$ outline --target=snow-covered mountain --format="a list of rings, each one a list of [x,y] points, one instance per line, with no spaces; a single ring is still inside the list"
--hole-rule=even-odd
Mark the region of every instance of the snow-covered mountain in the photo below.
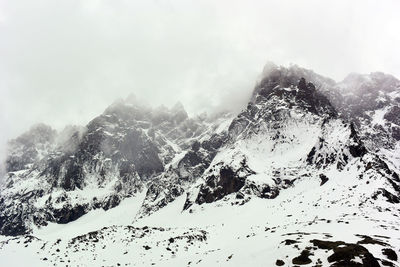
[[[68,127],[60,134],[45,125],[34,126],[28,132],[12,141],[6,164],[7,172],[0,196],[0,255],[15,266],[30,263],[39,266],[53,265],[84,266],[244,266],[399,266],[400,234],[398,224],[400,213],[400,143],[399,132],[400,81],[392,76],[380,73],[366,75],[352,74],[339,83],[296,65],[286,68],[268,62],[246,108],[238,114],[222,113],[211,116],[202,115],[191,119],[180,103],[171,108],[151,108],[142,104],[132,96],[114,103],[85,127]],[[18,259],[18,253],[26,253],[26,257]]]

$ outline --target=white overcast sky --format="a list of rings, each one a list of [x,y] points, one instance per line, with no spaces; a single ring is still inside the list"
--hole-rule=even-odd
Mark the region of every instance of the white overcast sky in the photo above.
[[[39,0],[0,0],[0,150],[4,148],[5,141],[28,129],[33,123],[45,122],[59,129],[68,124],[85,124],[117,98],[133,93],[155,105],[163,103],[169,107],[179,99],[191,114],[218,106],[236,107],[245,102],[265,62],[270,60],[280,64],[295,63],[340,81],[350,72],[368,73],[374,71],[383,71],[400,77],[400,0],[306,0],[241,1],[231,0],[145,0],[141,1]]]

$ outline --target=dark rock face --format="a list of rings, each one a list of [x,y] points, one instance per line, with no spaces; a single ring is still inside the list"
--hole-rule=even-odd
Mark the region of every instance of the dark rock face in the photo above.
[[[244,179],[238,177],[236,173],[232,169],[228,167],[224,167],[220,169],[219,177],[211,176],[208,178],[204,186],[201,187],[196,202],[197,204],[210,203],[221,199],[225,196],[232,193],[237,192],[243,187],[245,183]]]
[[[12,236],[16,236],[24,234],[26,234],[28,228],[25,224],[24,220],[21,213],[17,214],[12,214],[9,218],[7,215],[3,216],[0,216],[0,227],[1,232],[3,235]]]
[[[279,191],[280,189],[276,186],[271,186],[267,184],[259,185],[255,184],[255,183],[250,181],[246,181],[246,183],[240,192],[242,194],[237,194],[236,198],[243,198],[244,193],[245,194],[250,195],[254,195],[260,198],[268,199],[272,199],[278,196],[279,195]]]
[[[53,215],[57,223],[65,224],[69,222],[73,221],[85,214],[86,212],[87,207],[80,205],[76,205],[78,206],[69,206],[71,207],[66,206],[62,207],[62,209],[53,211]]]
[[[392,132],[392,136],[396,141],[400,141],[400,127],[395,126],[391,128]]]
[[[118,206],[121,201],[120,197],[117,195],[111,195],[102,203],[101,207],[105,210],[107,210],[115,207]]]
[[[388,112],[384,115],[384,119],[385,119],[390,122],[395,124],[400,125],[400,107],[398,106],[394,106],[390,108]]]
[[[218,134],[214,134],[207,139],[201,142],[197,141],[193,142],[191,146],[179,162],[176,169],[174,170],[183,182],[188,182],[190,183],[196,180],[203,175],[204,171],[208,168],[211,162],[215,156],[219,148],[223,146],[227,141],[227,136],[226,132]]]
[[[325,115],[329,115],[333,117],[337,117],[337,113],[327,98],[322,94],[316,91],[315,85],[310,82],[307,85],[304,78],[302,76],[297,87],[299,89],[296,96],[296,99],[301,101],[308,111],[317,114]]]
[[[352,156],[355,157],[361,157],[367,153],[367,151],[363,144],[362,143],[356,131],[353,123],[350,124],[351,135],[350,133],[350,137],[354,143],[349,146],[349,150]]]
[[[281,72],[278,76],[276,73],[272,73],[272,75],[266,76],[256,88],[253,93],[254,104],[258,102],[262,99],[261,97],[269,98],[273,96],[277,96],[286,100],[293,105],[297,104],[299,106],[318,115],[322,115],[337,116],[337,113],[335,109],[331,104],[327,97],[318,91],[313,83],[309,82],[308,83],[304,77],[294,74],[291,76],[285,76]],[[294,88],[295,86],[299,90],[282,90],[282,88]]]
[[[138,173],[140,177],[149,177],[154,174],[162,172],[164,170],[162,162],[158,154],[158,149],[156,145],[148,140],[146,138],[142,131],[131,131],[126,137],[120,145],[119,150],[121,153],[122,157],[129,161],[133,162],[135,168]]]
[[[388,248],[384,248],[386,249],[382,249],[383,256],[384,254],[388,259],[393,261],[397,261],[398,257],[396,252],[392,249]]]

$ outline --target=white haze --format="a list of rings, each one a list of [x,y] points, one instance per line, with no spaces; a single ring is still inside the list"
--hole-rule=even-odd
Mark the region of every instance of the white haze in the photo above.
[[[4,151],[5,142],[26,130],[34,123],[44,122],[58,129],[67,124],[85,124],[117,98],[133,93],[154,105],[164,104],[171,107],[179,99],[191,114],[220,107],[238,109],[245,103],[265,62],[270,60],[280,64],[288,64],[292,62],[338,80],[350,72],[368,73],[372,71],[383,71],[400,77],[400,15],[400,1],[394,0],[289,1],[285,0],[268,1],[198,0],[88,1],[67,0],[63,1],[0,0],[0,150]]]

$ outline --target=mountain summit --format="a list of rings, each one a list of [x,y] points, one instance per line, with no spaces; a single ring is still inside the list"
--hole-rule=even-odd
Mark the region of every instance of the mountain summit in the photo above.
[[[366,75],[352,74],[339,83],[296,65],[285,67],[267,63],[247,105],[239,114],[222,113],[218,116],[201,116],[190,118],[180,102],[170,109],[165,107],[152,108],[138,102],[134,96],[117,101],[84,127],[69,126],[60,134],[45,125],[34,126],[26,133],[10,142],[5,181],[0,193],[0,255],[7,258],[15,247],[32,255],[41,265],[67,262],[73,265],[159,265],[163,266],[220,265],[292,266],[311,264],[315,266],[398,266],[400,239],[398,224],[400,197],[400,140],[399,136],[400,82],[392,76],[381,73]]]

